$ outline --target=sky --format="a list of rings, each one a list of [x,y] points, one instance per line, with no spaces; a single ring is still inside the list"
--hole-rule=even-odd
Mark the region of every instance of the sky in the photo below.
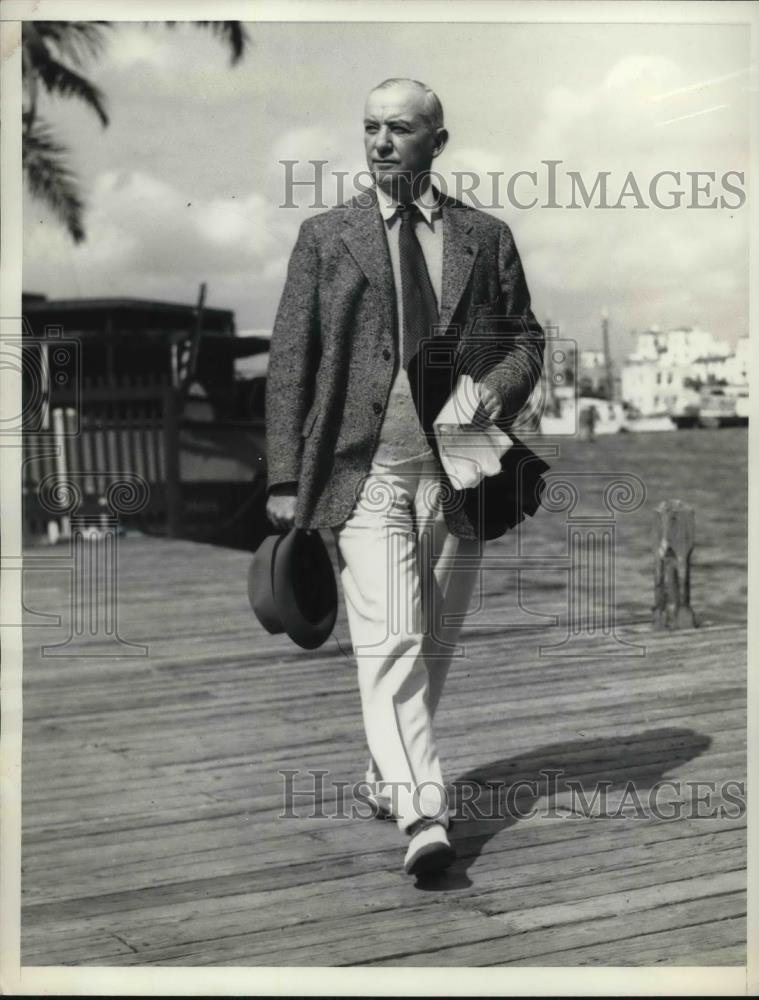
[[[749,171],[748,29],[738,25],[653,25],[306,23],[250,23],[251,46],[242,62],[231,68],[227,52],[214,36],[191,25],[115,24],[105,54],[84,68],[107,96],[111,124],[104,130],[90,112],[70,100],[43,100],[41,111],[68,147],[87,202],[85,243],[75,246],[44,206],[24,196],[24,289],[53,297],[128,296],[194,303],[201,280],[208,283],[207,305],[234,309],[238,329],[271,328],[292,247],[302,220],[315,212],[307,189],[297,191],[296,207],[284,208],[284,159],[299,160],[296,177],[309,177],[308,160],[327,160],[330,172],[363,170],[362,113],[366,92],[388,76],[412,76],[435,88],[443,103],[451,141],[436,165],[454,193],[454,172],[500,173],[503,207],[491,211],[510,224],[522,258],[536,315],[585,348],[600,346],[600,311],[608,309],[613,356],[620,360],[635,348],[634,330],[698,324],[730,342],[748,333],[749,208],[720,184],[726,171]],[[548,207],[545,160],[559,160],[557,202],[569,202],[567,170],[579,172],[589,190],[599,172],[608,171],[608,201],[615,204],[631,171],[648,207],[638,209],[632,196],[619,209]],[[680,171],[683,202],[673,211],[651,206],[648,181],[663,170]],[[727,207],[693,209],[688,171],[714,171],[717,179],[710,197],[726,195]],[[537,193],[538,205],[521,210],[504,199],[506,180],[520,170],[538,173],[537,190],[523,177],[515,190],[525,204]],[[326,204],[335,204],[339,190],[326,179]],[[668,178],[660,196],[678,185]]]

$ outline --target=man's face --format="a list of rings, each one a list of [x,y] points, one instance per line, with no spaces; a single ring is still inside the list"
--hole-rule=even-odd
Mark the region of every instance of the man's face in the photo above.
[[[400,84],[371,92],[367,100],[364,118],[364,139],[368,167],[378,185],[396,197],[406,197],[411,193],[417,195],[421,192],[414,185],[415,180],[429,171],[434,157],[442,150],[447,136],[444,130],[435,131],[424,116],[425,100],[423,92],[412,86]]]

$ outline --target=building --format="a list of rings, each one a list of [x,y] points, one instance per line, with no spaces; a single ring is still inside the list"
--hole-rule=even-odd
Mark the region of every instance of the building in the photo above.
[[[749,356],[749,337],[742,337],[737,342],[734,354],[728,358],[724,365],[724,376],[729,384],[748,386]]]
[[[665,333],[654,327],[639,334],[635,352],[628,357],[622,366],[621,379],[621,393],[623,401],[634,412],[643,416],[680,413],[686,408],[698,404],[700,389],[707,385],[746,385],[748,377],[748,338],[740,339],[734,351],[727,342],[717,338],[711,332],[695,327],[679,327]]]
[[[608,391],[608,372],[603,350],[588,349],[580,352],[580,373],[578,381],[579,391],[581,396],[605,397]]]
[[[698,401],[698,392],[685,384],[677,369],[666,367],[649,358],[636,358],[627,360],[622,366],[621,393],[623,402],[636,414],[647,416],[667,414]]]
[[[25,529],[29,537],[38,537],[69,516],[51,506],[47,498],[51,483],[70,483],[81,516],[101,517],[117,492],[115,483],[127,482],[144,496],[144,503],[122,516],[123,527],[253,550],[269,530],[265,516],[264,377],[270,339],[259,334],[237,335],[233,311],[204,307],[202,294],[197,305],[130,298],[49,300],[39,295],[23,296],[23,497]],[[258,377],[239,372],[240,363],[258,359]]]

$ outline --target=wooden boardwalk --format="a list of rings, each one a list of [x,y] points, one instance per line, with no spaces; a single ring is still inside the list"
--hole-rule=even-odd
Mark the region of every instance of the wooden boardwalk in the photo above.
[[[334,639],[314,655],[261,631],[246,605],[247,554],[199,545],[128,537],[119,544],[119,630],[124,639],[147,645],[149,655],[107,658],[95,640],[84,658],[40,656],[40,644],[62,641],[70,619],[67,573],[29,571],[24,595],[29,610],[62,614],[60,628],[27,628],[24,683],[22,964],[131,965],[736,965],[745,963],[745,813],[725,782],[745,780],[745,628],[738,622],[707,622],[696,633],[655,633],[629,607],[620,637],[645,649],[645,655],[597,655],[594,644],[572,659],[539,655],[539,645],[558,641],[557,628],[503,628],[507,620],[531,621],[506,603],[501,577],[487,583],[485,608],[466,637],[466,657],[453,667],[436,728],[447,777],[479,781],[481,810],[491,801],[484,782],[512,786],[518,778],[537,781],[537,797],[528,791],[517,800],[521,813],[535,806],[534,817],[461,818],[453,828],[459,858],[450,873],[419,887],[399,870],[404,845],[393,823],[334,816],[335,804],[325,792],[323,818],[306,818],[308,804],[296,798],[293,817],[283,818],[283,770],[297,771],[295,788],[306,788],[309,768],[349,783],[361,778],[366,759],[356,683],[342,616]],[[711,782],[715,789],[699,818],[684,786],[682,815],[663,797],[659,818],[649,808],[649,791],[660,779]],[[609,783],[605,815],[583,815],[564,780],[580,782],[588,801],[599,783]],[[614,815],[633,780],[644,809],[637,818]],[[541,615],[561,604],[559,584],[542,588]],[[555,791],[548,787],[550,769],[562,771]]]

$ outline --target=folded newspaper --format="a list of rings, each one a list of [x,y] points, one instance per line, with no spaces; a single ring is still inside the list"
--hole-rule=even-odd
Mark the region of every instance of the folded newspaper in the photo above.
[[[514,444],[511,438],[486,418],[480,407],[480,386],[468,375],[461,375],[453,392],[433,423],[441,464],[455,489],[467,489],[478,485],[484,477],[497,475],[501,470],[501,459]]]

